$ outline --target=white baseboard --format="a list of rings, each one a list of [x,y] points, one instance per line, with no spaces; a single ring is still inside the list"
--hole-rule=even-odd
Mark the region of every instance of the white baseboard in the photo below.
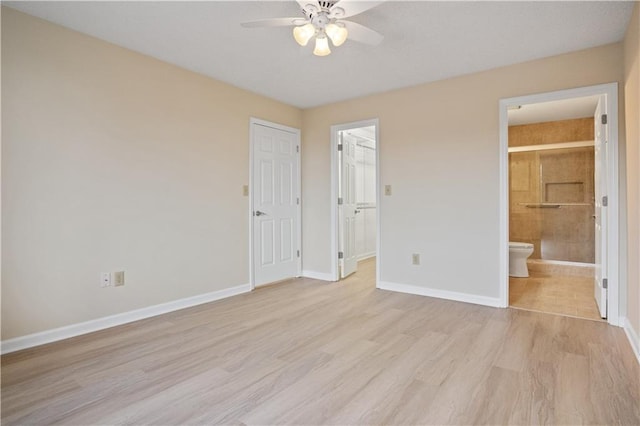
[[[395,283],[383,281],[379,281],[377,285],[379,289],[411,294],[438,298],[475,304],[494,307],[502,307],[502,305],[499,298],[494,298],[476,295],[429,288],[412,285]]]
[[[1,353],[4,354],[81,335],[151,317],[170,312],[222,299],[251,291],[250,283],[191,297],[181,299],[169,302],[101,318],[45,331],[1,341]]]
[[[640,363],[640,341],[639,334],[633,327],[628,318],[622,318],[622,324],[633,351],[639,363]]]
[[[324,273],[315,271],[307,270],[303,270],[302,272],[302,276],[304,277],[325,281],[335,281],[335,279],[332,274],[328,273]]]
[[[369,253],[363,254],[358,256],[358,261],[362,261],[376,256],[376,252],[374,251]]]

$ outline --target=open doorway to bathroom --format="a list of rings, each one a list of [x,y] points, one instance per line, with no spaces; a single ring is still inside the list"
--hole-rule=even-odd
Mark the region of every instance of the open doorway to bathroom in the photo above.
[[[620,273],[619,248],[620,238],[619,207],[618,132],[618,83],[609,83],[503,99],[499,100],[500,147],[500,306],[509,306],[514,300],[509,277],[512,258],[509,247],[511,237],[510,224],[509,139],[509,116],[536,104],[552,106],[555,101],[566,101],[579,98],[598,98],[594,112],[592,104],[584,115],[564,116],[557,115],[521,123],[526,124],[550,122],[590,117],[593,112],[594,126],[593,211],[590,216],[593,221],[595,247],[591,295],[597,304],[600,318],[605,318],[610,325],[621,325],[620,306],[624,306],[626,295],[621,290],[619,280]],[[532,210],[566,212],[571,208],[586,204],[585,198],[590,191],[588,182],[569,178],[571,163],[555,175],[539,174],[539,167],[542,160],[538,158],[531,163],[538,174],[529,174],[529,184],[539,187],[533,193],[539,197],[530,202],[522,201],[520,207]],[[572,259],[568,260],[544,259],[545,248],[554,246],[542,243],[542,236],[538,249],[541,257],[539,261],[545,261],[549,265],[582,267],[584,263]],[[559,238],[573,231],[577,223],[566,223],[562,226],[550,225],[550,229],[558,232],[545,231],[545,235]],[[536,251],[535,243],[528,243],[532,245],[523,249],[527,269],[532,260],[527,259]],[[573,146],[565,145],[555,149],[585,148],[585,141],[573,140]],[[544,224],[540,221],[548,219],[538,211],[536,229],[541,229]],[[582,202],[577,201],[578,195],[569,190],[582,186]],[[518,190],[524,191],[525,181],[514,182]],[[575,312],[554,312],[577,317],[577,307]],[[558,288],[551,288],[554,293],[551,298],[558,299]],[[531,309],[549,311],[539,303],[537,307]],[[553,278],[553,266],[547,273]],[[557,143],[551,139],[547,145]],[[573,276],[580,274],[568,271]],[[569,197],[573,197],[573,203],[569,202]],[[537,268],[533,264],[532,273]],[[574,248],[580,245],[575,241]],[[528,143],[524,146],[539,144]]]
[[[378,251],[378,157],[378,120],[361,121],[332,127],[333,201],[334,212],[332,219],[334,234],[334,278],[339,280],[353,274],[377,276],[376,255]]]
[[[503,188],[502,205],[508,213],[501,221],[508,237],[508,279],[505,284],[505,294],[509,306],[596,320],[607,318],[610,323],[618,324],[617,262],[618,225],[617,218],[617,89],[615,84],[610,84],[501,100],[501,146],[508,151],[508,157],[503,157],[503,183],[508,182]]]
[[[509,304],[513,307],[599,320],[601,316],[594,295],[595,263],[595,154],[594,117],[599,97],[593,96],[573,99],[517,106],[509,109],[509,227],[510,255]]]

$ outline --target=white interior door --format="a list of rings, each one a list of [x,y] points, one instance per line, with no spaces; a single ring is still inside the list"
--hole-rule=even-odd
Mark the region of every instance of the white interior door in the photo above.
[[[298,134],[255,123],[252,123],[252,174],[253,238],[252,238],[254,285],[257,286],[296,276],[298,272],[299,258],[298,235],[299,169],[299,139]]]
[[[356,272],[357,268],[356,233],[356,212],[357,208],[356,191],[356,143],[355,139],[344,134],[346,132],[340,132],[340,137],[342,148],[340,176],[340,196],[342,203],[339,207],[339,214],[341,222],[340,243],[340,252],[342,253],[341,266],[341,278]]]
[[[366,170],[364,160],[364,148],[356,143],[356,212],[355,220],[356,230],[355,234],[356,240],[355,248],[358,261],[363,258],[367,251],[367,232],[365,218],[366,209],[361,208],[363,207],[365,200],[364,193],[365,176]]]
[[[596,274],[594,282],[594,292],[596,301],[602,318],[607,318],[607,278],[606,274],[607,268],[607,216],[606,197],[608,193],[607,170],[607,126],[603,122],[603,116],[606,116],[606,105],[604,96],[601,96],[598,102],[594,118],[595,126],[595,166],[594,170],[595,206],[595,266]]]

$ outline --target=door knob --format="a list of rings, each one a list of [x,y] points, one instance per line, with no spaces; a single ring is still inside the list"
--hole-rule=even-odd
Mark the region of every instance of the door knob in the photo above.
[[[257,216],[267,215],[267,214],[258,210],[254,212],[254,215]]]
[[[356,208],[355,213],[356,214],[360,213],[360,210],[357,210]]]

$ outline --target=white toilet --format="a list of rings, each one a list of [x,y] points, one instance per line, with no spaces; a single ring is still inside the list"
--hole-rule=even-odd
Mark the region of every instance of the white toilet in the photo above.
[[[529,277],[527,262],[527,258],[534,252],[534,245],[529,243],[515,242],[509,242],[509,276],[516,277]]]

